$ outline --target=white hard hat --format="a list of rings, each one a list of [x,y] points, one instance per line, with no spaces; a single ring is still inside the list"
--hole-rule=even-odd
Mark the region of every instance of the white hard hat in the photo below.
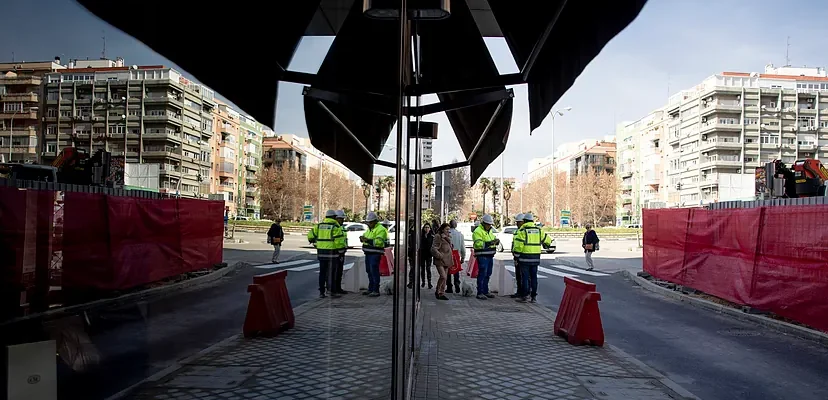
[[[327,210],[325,214],[325,217],[328,218],[334,218],[337,216],[337,212],[333,210]]]
[[[346,216],[344,211],[342,210],[337,210],[335,211],[336,215],[336,218],[340,218],[344,219]]]
[[[368,212],[367,216],[366,217],[366,222],[378,221],[378,217],[376,213],[374,212]]]
[[[492,216],[487,214],[482,217],[482,223],[493,225],[494,223]]]
[[[534,217],[532,213],[525,213],[523,216],[524,221],[534,221]]]
[[[515,222],[522,221],[524,221],[524,214],[520,213],[519,213],[514,217]]]

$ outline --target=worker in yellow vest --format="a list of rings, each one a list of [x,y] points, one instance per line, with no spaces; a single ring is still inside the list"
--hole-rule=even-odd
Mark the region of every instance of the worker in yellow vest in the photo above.
[[[340,251],[338,242],[345,235],[341,227],[336,220],[336,212],[328,209],[323,220],[311,229],[307,236],[309,243],[316,243],[317,255],[320,264],[320,268],[318,282],[319,286],[320,298],[326,298],[326,289],[331,289],[332,293],[332,297],[339,297],[339,294],[333,292],[333,275]]]
[[[342,279],[344,272],[344,267],[345,255],[348,247],[347,238],[347,234],[343,226],[346,216],[344,210],[336,210],[336,220],[337,222],[343,230],[343,235],[337,242],[337,247],[339,250],[339,257],[337,258],[336,267],[333,277],[333,286],[329,291],[338,294],[348,294],[342,287]]]
[[[513,252],[518,255],[518,262],[521,269],[521,288],[520,293],[522,296],[516,300],[525,303],[529,297],[532,304],[536,302],[538,282],[538,269],[541,259],[542,247],[545,248],[551,246],[551,238],[538,227],[534,223],[534,217],[530,212],[523,215],[524,222],[514,237],[514,247]]]
[[[381,259],[384,255],[388,242],[387,230],[383,225],[378,223],[378,218],[375,212],[368,212],[366,219],[366,223],[369,229],[360,239],[365,257],[365,265],[369,280],[368,290],[361,294],[372,297],[376,297],[380,296],[379,290],[380,280],[380,265]]]
[[[489,293],[488,285],[492,273],[493,265],[493,259],[496,252],[496,247],[499,242],[492,231],[493,219],[490,215],[486,214],[481,218],[481,223],[473,232],[473,247],[478,266],[477,289],[477,299],[484,300],[495,297],[495,296]]]

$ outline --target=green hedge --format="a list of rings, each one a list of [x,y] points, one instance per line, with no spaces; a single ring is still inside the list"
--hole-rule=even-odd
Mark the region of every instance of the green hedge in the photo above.
[[[601,234],[603,233],[608,234],[633,234],[641,231],[640,229],[630,228],[595,228],[596,233]],[[543,230],[547,232],[560,233],[567,233],[571,232],[575,233],[579,232],[581,233],[586,230],[582,228],[562,228],[544,227]]]
[[[238,220],[236,221],[229,221],[231,226],[234,224],[237,226],[254,226],[259,227],[264,226],[268,227],[273,223],[269,221],[253,220]],[[280,224],[284,227],[297,226],[313,226],[312,223],[303,222],[299,223],[291,222],[283,222]]]

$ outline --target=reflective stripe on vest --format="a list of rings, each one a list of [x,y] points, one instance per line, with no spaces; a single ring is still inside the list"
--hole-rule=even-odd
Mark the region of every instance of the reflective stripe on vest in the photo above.
[[[374,227],[375,228],[370,230],[364,235],[368,241],[367,243],[363,243],[363,252],[367,254],[385,254],[385,247],[388,243],[387,244],[387,231],[382,225],[378,224]],[[381,239],[383,243],[382,247],[375,246],[376,239]],[[386,236],[384,239],[382,236]]]

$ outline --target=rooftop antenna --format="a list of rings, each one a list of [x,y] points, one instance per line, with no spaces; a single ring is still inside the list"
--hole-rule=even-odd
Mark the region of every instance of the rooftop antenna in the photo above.
[[[12,51],[11,53],[12,63],[16,62],[15,61],[15,52]]]
[[[106,59],[106,39],[105,32],[106,31],[102,30],[102,34],[103,46],[101,55],[101,59],[104,60]]]
[[[786,65],[784,66],[788,67],[791,65],[790,62],[789,54],[790,46],[790,36],[787,36],[786,47]]]

